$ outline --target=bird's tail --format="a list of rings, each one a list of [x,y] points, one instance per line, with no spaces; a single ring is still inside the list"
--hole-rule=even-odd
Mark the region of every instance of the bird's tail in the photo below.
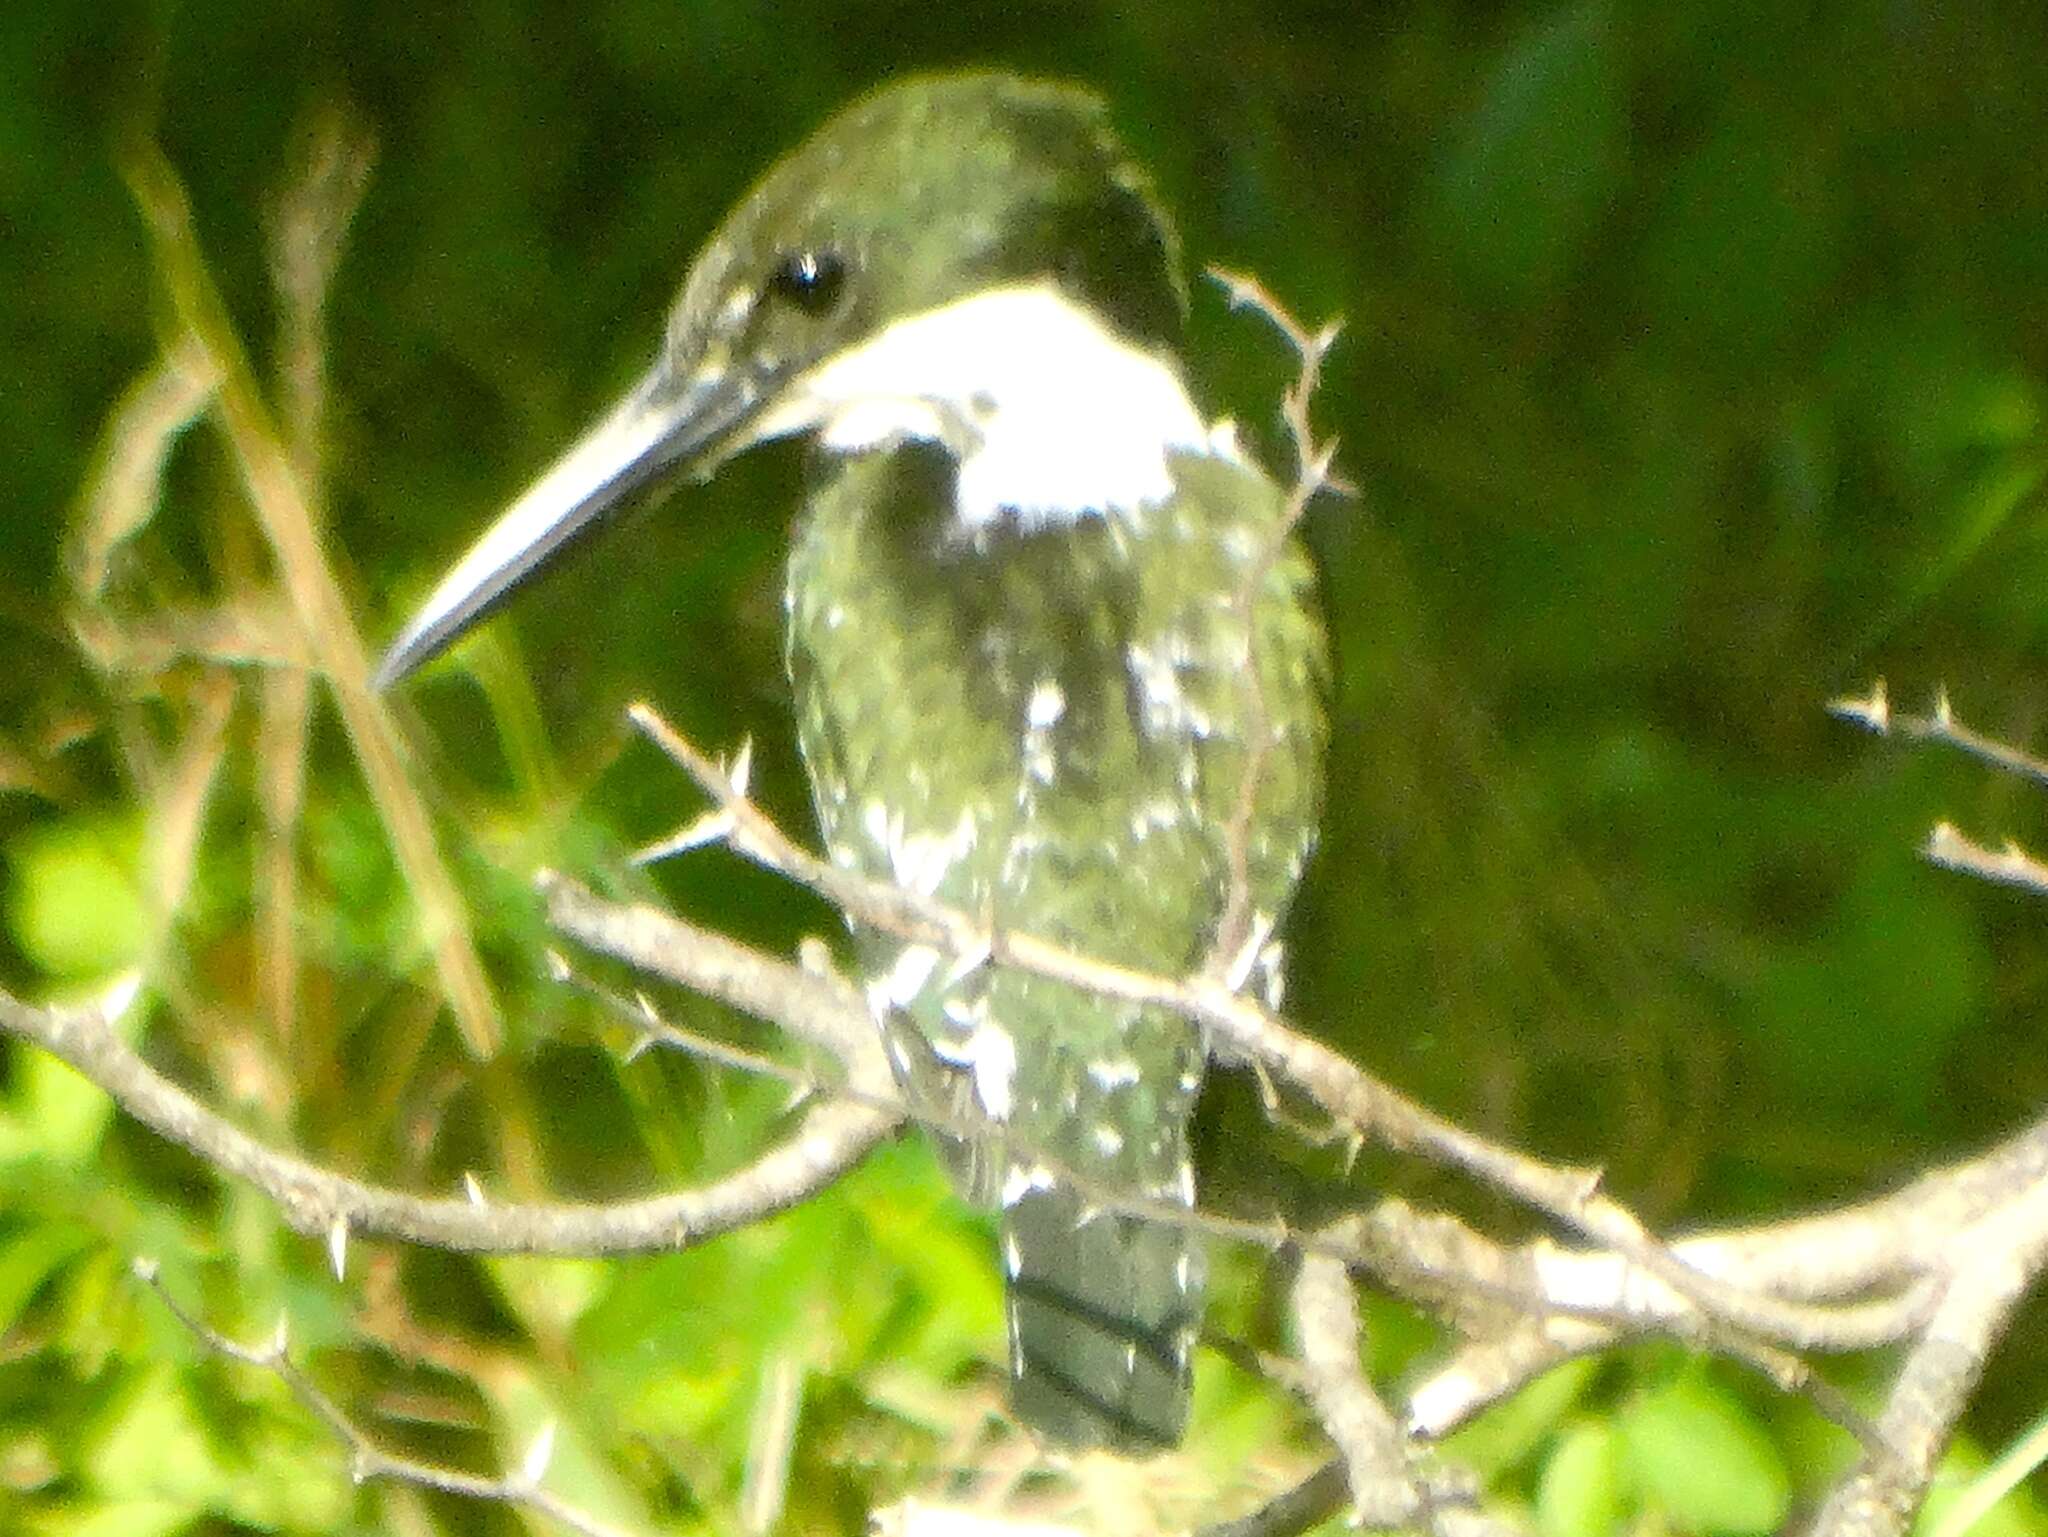
[[[1067,1017],[1098,1009],[1120,1027],[1078,1051],[1073,1034],[1053,1050],[1051,1063],[1018,1062],[1016,1104],[1002,1145],[1001,1236],[1012,1374],[1011,1400],[1018,1417],[1049,1441],[1074,1448],[1105,1446],[1128,1455],[1177,1445],[1188,1411],[1191,1348],[1201,1317],[1205,1265],[1193,1227],[1117,1208],[1130,1197],[1174,1207],[1191,1208],[1195,1194],[1186,1131],[1201,1067],[1200,1048],[1185,1025],[1090,999]]]
[[[1102,1446],[1130,1456],[1178,1445],[1188,1412],[1191,1348],[1202,1314],[1204,1264],[1193,1226],[1132,1211],[1131,1203],[1189,1210],[1195,1198],[1187,1131],[1205,1060],[1197,1035],[1176,1017],[1085,994],[1051,980],[983,971],[952,989],[944,1016],[967,1030],[943,1034],[900,1015],[885,1016],[885,1043],[912,1103],[932,1109],[942,1123],[979,1125],[977,1132],[940,1136],[943,1160],[969,1200],[1000,1205],[1013,1411],[1044,1440],[1073,1450]]]
[[[1127,1455],[1155,1452],[1178,1444],[1186,1421],[1190,1386],[1189,1353],[1201,1308],[1202,1262],[1195,1233],[1100,1208],[1072,1189],[1058,1185],[1030,1189],[1032,1170],[1021,1165],[1011,1174],[1016,1197],[1005,1209],[1003,1228],[1013,1407],[1019,1418],[1048,1440],[1069,1447],[1105,1446]]]

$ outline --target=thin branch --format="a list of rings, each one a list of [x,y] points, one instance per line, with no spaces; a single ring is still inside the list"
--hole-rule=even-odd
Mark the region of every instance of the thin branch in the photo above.
[[[2038,895],[2048,895],[2048,866],[2009,839],[1996,851],[1973,841],[1946,821],[1935,824],[1922,848],[1923,857],[1935,865],[1996,884],[2007,885]]]
[[[1249,854],[1267,758],[1278,743],[1271,721],[1258,652],[1258,597],[1313,499],[1324,492],[1351,490],[1331,473],[1338,441],[1318,441],[1310,414],[1324,359],[1342,331],[1342,321],[1334,319],[1311,333],[1256,278],[1216,268],[1210,274],[1224,289],[1231,307],[1261,313],[1278,331],[1297,360],[1297,375],[1283,396],[1281,414],[1295,462],[1293,478],[1278,523],[1232,597],[1232,611],[1244,637],[1243,685],[1246,755],[1225,834],[1226,901],[1215,928],[1210,955],[1200,968],[1239,987],[1249,974],[1270,935],[1258,933]]]
[[[1032,935],[990,929],[973,916],[907,890],[839,868],[801,848],[737,788],[719,762],[687,741],[646,704],[634,704],[627,713],[634,724],[691,775],[713,802],[722,840],[738,853],[810,889],[864,924],[952,956],[982,958],[1117,1000],[1169,1009],[1202,1029],[1212,1047],[1232,1058],[1259,1062],[1327,1113],[1339,1127],[1374,1136],[1391,1148],[1432,1157],[1514,1197],[1657,1276],[1711,1317],[1772,1338],[1797,1337],[1804,1323],[1796,1307],[1750,1293],[1689,1268],[1660,1243],[1623,1206],[1599,1193],[1599,1173],[1547,1164],[1478,1137],[1400,1094],[1205,971],[1183,978],[1161,976],[1094,959]]]
[[[1451,1220],[1385,1202],[1360,1220],[1363,1235],[1291,1235],[1284,1224],[1236,1223],[1181,1213],[1209,1230],[1267,1245],[1298,1244],[1309,1258],[1361,1265],[1443,1314],[1473,1343],[1410,1395],[1404,1419],[1413,1432],[1434,1439],[1565,1355],[1640,1333],[1678,1334],[1759,1364],[1788,1386],[1823,1397],[1818,1382],[1774,1369],[1771,1355],[1750,1338],[1790,1337],[1809,1348],[1851,1348],[1885,1339],[1913,1340],[1931,1316],[1932,1285],[1965,1255],[1974,1266],[2015,1210],[2048,1189],[2048,1120],[1978,1157],[1926,1175],[1900,1191],[1845,1209],[1783,1223],[1691,1236],[1673,1246],[1673,1259],[1741,1300],[1731,1330],[1711,1299],[1664,1285],[1617,1252],[1571,1253],[1544,1242],[1505,1250]],[[460,1201],[429,1201],[348,1181],[261,1146],[156,1074],[122,1044],[111,1025],[132,1000],[117,993],[86,1009],[33,1009],[0,994],[0,1026],[55,1051],[105,1088],[134,1115],[272,1195],[293,1227],[325,1237],[341,1254],[351,1233],[379,1232],[454,1248],[603,1253],[691,1241],[748,1222],[816,1190],[903,1118],[865,1003],[853,987],[829,973],[776,961],[650,908],[607,904],[559,876],[544,881],[551,917],[566,934],[775,1021],[832,1056],[856,1054],[842,1097],[815,1107],[796,1139],[729,1180],[673,1197],[608,1207],[490,1206],[474,1188]],[[1976,1336],[1987,1341],[2000,1327],[1996,1309],[1967,1309],[1952,1287],[1941,1294],[1942,1316],[1976,1320]],[[889,890],[928,937],[958,936],[965,920],[918,915],[916,899]],[[993,957],[1037,955],[1020,936],[968,934]],[[1873,1478],[1897,1477],[1887,1432],[1881,1431],[1867,1460]],[[734,841],[761,838],[752,807],[731,801]],[[2040,1256],[2008,1243],[2022,1272]]]
[[[1883,679],[1878,679],[1865,696],[1839,696],[1825,706],[1832,715],[1880,735],[1946,746],[2038,786],[2048,787],[2048,761],[1971,729],[1956,717],[1947,689],[1938,689],[1926,715],[1916,715],[1893,708]],[[2048,895],[2048,865],[2009,840],[1995,850],[1970,838],[1945,820],[1932,829],[1922,849],[1923,856],[1937,866],[2039,895]]]
[[[828,994],[801,998],[787,988],[786,968],[652,907],[610,904],[566,877],[544,872],[539,879],[557,929],[593,949],[734,1004],[773,1022],[786,1022],[791,1033],[838,1056],[841,1048],[857,1053],[855,1076],[870,1086],[864,1090],[675,1026],[661,1017],[644,996],[627,999],[577,974],[564,959],[558,961],[557,977],[599,999],[636,1031],[630,1055],[654,1046],[669,1047],[729,1068],[786,1081],[801,1097],[823,1092],[950,1137],[966,1140],[989,1135],[987,1120],[934,1104],[907,1105],[879,1048],[880,1037],[864,999],[841,979],[827,977]],[[1085,1197],[1091,1206],[1275,1252],[1292,1247],[1349,1263],[1350,1250],[1293,1230],[1283,1222],[1234,1218],[1100,1185],[1048,1151],[1017,1144],[1012,1149]],[[730,992],[714,990],[702,956],[724,952],[719,964],[729,969]],[[766,986],[754,973],[754,960],[766,961]],[[690,957],[690,968],[675,968],[679,956]],[[806,965],[803,976],[820,975]]]
[[[2048,1415],[2039,1416],[2029,1428],[2001,1451],[1995,1460],[1968,1483],[1944,1509],[1931,1537],[1966,1537],[1980,1520],[2015,1490],[2023,1488],[2028,1480],[2048,1459]]]
[[[163,470],[179,438],[206,411],[219,375],[205,350],[190,336],[176,340],[124,394],[105,427],[94,467],[83,490],[67,541],[66,565],[74,593],[89,605],[104,595],[119,549],[154,517],[161,498]]]
[[[278,298],[277,385],[285,442],[308,508],[317,519],[323,512],[327,403],[326,313],[332,285],[350,227],[366,192],[375,155],[374,138],[344,107],[329,102],[312,113],[302,129],[306,144],[269,220],[271,283]],[[302,667],[266,669],[260,680],[255,782],[265,833],[256,851],[252,898],[257,969],[270,1023],[290,1060],[310,1061],[298,1008],[298,836],[304,801],[313,691],[311,674]]]
[[[1680,1238],[1674,1246],[1696,1268],[1796,1298],[1849,1297],[1868,1289],[1941,1273],[1954,1260],[1957,1237],[2048,1181],[2048,1115],[1980,1154],[1924,1173],[1896,1191],[1835,1210],[1771,1223]]]
[[[544,871],[536,878],[550,927],[587,947],[621,960],[636,970],[662,978],[755,1015],[841,1063],[848,1082],[894,1096],[892,1071],[863,995],[843,979],[774,958],[649,905],[610,903],[556,872]]]
[[[321,500],[315,489],[321,480],[327,387],[326,311],[350,227],[367,191],[378,149],[373,133],[345,104],[329,100],[311,111],[301,125],[302,151],[268,221],[271,284],[279,299],[277,369],[282,418],[293,465],[316,511]]]
[[[1348,1492],[1346,1463],[1339,1457],[1324,1465],[1302,1482],[1244,1516],[1204,1525],[1194,1537],[1292,1537],[1317,1525],[1343,1509]]]
[[[1340,1264],[1311,1255],[1304,1258],[1291,1292],[1291,1311],[1306,1395],[1345,1463],[1353,1523],[1374,1530],[1417,1526],[1440,1532],[1439,1517],[1446,1504],[1470,1505],[1477,1497],[1472,1479],[1431,1468],[1383,1403],[1362,1370],[1359,1353],[1359,1316],[1350,1277]]]
[[[256,792],[264,833],[255,855],[251,897],[251,923],[257,955],[256,967],[269,1024],[288,1061],[304,1063],[311,1055],[303,1050],[299,1002],[299,856],[297,842],[305,795],[308,736],[312,719],[311,677],[302,669],[267,669],[257,686]]]
[[[1533,1205],[1609,1252],[1597,1258],[1555,1257],[1539,1294],[1555,1308],[1562,1278],[1574,1290],[1598,1280],[1595,1294],[1635,1304],[1652,1277],[1671,1293],[1654,1311],[1669,1331],[1749,1361],[1785,1388],[1803,1391],[1864,1436],[1873,1479],[1893,1478],[1904,1461],[1893,1452],[1886,1425],[1872,1430],[1802,1362],[1757,1340],[1790,1340],[1812,1349],[1911,1336],[1925,1317],[1932,1293],[1911,1283],[1930,1276],[1947,1279],[1943,1251],[1918,1248],[1871,1256],[1887,1279],[1908,1290],[1839,1308],[1818,1309],[1689,1262],[1696,1256],[1660,1245],[1624,1208],[1599,1194],[1597,1176],[1543,1164],[1487,1142],[1416,1106],[1207,974],[1181,979],[1148,975],[1093,960],[1031,936],[990,930],[967,914],[838,869],[800,849],[745,797],[719,763],[684,740],[645,706],[633,708],[633,721],[688,771],[711,798],[718,837],[742,854],[816,891],[859,921],[954,955],[984,958],[1119,999],[1172,1009],[1205,1030],[1212,1046],[1263,1065],[1346,1127],[1375,1135],[1392,1146],[1433,1156]],[[1525,1342],[1513,1361],[1518,1371],[1538,1367],[1559,1348],[1590,1348],[1594,1340]],[[2021,1196],[2047,1187],[2035,1176],[2019,1187]],[[1447,1404],[1424,1400],[1430,1415],[1440,1420]],[[1708,1248],[1697,1257],[1723,1262],[1728,1256]],[[2016,1198],[2009,1184],[1996,1212]]]
[[[740,1529],[757,1537],[772,1531],[782,1518],[786,1506],[791,1465],[801,1412],[804,1362],[800,1354],[785,1349],[768,1364],[750,1432],[739,1504]]]
[[[705,1192],[611,1208],[479,1206],[473,1201],[426,1201],[330,1175],[259,1144],[164,1080],[124,1046],[109,1026],[125,999],[82,1010],[40,1010],[0,997],[0,1025],[49,1047],[98,1082],[136,1116],[273,1195],[297,1229],[316,1234],[379,1232],[453,1246],[574,1252],[613,1251],[683,1241],[746,1221],[819,1187],[903,1115],[863,1000],[845,981],[763,956],[649,907],[610,905],[554,876],[544,881],[551,921],[573,938],[770,1019],[839,1060],[854,1060],[842,1093],[861,1098],[818,1106],[795,1144]],[[1908,1337],[1925,1313],[1924,1281],[1954,1249],[1954,1235],[1997,1212],[2048,1175],[2048,1121],[1973,1160],[1931,1173],[1899,1192],[1836,1212],[1765,1227],[1697,1235],[1675,1246],[1676,1259],[1740,1299],[1730,1315],[1758,1337],[1834,1349]],[[1478,1332],[1478,1352],[1500,1351],[1476,1306],[1513,1319],[1556,1315],[1534,1355],[1523,1349],[1513,1370],[1480,1376],[1469,1353],[1416,1393],[1409,1415],[1418,1428],[1435,1434],[1564,1352],[1605,1342],[1611,1329],[1697,1336],[1689,1309],[1715,1307],[1685,1290],[1660,1286],[1612,1252],[1568,1253],[1538,1244],[1517,1257],[1447,1222],[1385,1203],[1373,1215],[1383,1241],[1332,1252],[1327,1235],[1294,1235],[1283,1225],[1180,1215],[1212,1232],[1273,1247],[1290,1242],[1370,1269]],[[1855,1297],[1848,1307],[1813,1308],[1801,1301]],[[748,815],[735,811],[735,830],[749,828]],[[1015,950],[1022,941],[1003,935],[1000,949]]]
[[[1898,711],[1891,705],[1884,680],[1878,678],[1864,697],[1841,696],[1827,702],[1828,713],[1880,735],[1945,745],[2043,788],[2048,788],[2048,761],[1978,732],[1964,724],[1956,716],[1946,688],[1938,689],[1926,715]]]
[[[530,1510],[587,1537],[629,1537],[623,1531],[540,1487],[552,1452],[553,1426],[546,1426],[523,1457],[521,1468],[497,1478],[471,1475],[386,1452],[291,1359],[284,1321],[270,1339],[254,1345],[233,1340],[210,1327],[176,1300],[162,1281],[156,1261],[138,1258],[130,1268],[186,1331],[211,1353],[271,1374],[288,1389],[295,1400],[340,1442],[348,1454],[349,1476],[354,1483],[391,1482],[456,1496]]]
[[[2006,1331],[2014,1312],[2048,1262],[2048,1184],[2036,1184],[2011,1203],[1974,1226],[1962,1239],[1963,1259],[1950,1269],[1939,1307],[1906,1356],[1878,1423],[1889,1457],[1866,1457],[1826,1502],[1812,1528],[1814,1537],[1894,1537],[1909,1527],[1994,1346]]]
[[[180,661],[192,660],[226,667],[303,670],[307,665],[306,647],[296,623],[284,604],[259,593],[233,601],[204,605],[165,604],[142,617],[121,616],[118,621],[97,605],[81,604],[68,616],[72,634],[81,652],[101,671],[138,676],[158,675]]]
[[[291,1228],[322,1239],[339,1256],[351,1235],[374,1234],[466,1252],[594,1255],[685,1246],[768,1217],[813,1196],[853,1165],[897,1124],[896,1117],[839,1099],[812,1105],[792,1135],[740,1170],[705,1185],[652,1198],[607,1204],[558,1203],[498,1204],[481,1201],[475,1188],[460,1197],[424,1197],[341,1176],[262,1143],[161,1075],[129,1047],[114,1026],[135,998],[132,981],[91,1005],[34,1009],[0,992],[0,1028],[48,1049],[98,1085],[136,1119],[270,1196]]]

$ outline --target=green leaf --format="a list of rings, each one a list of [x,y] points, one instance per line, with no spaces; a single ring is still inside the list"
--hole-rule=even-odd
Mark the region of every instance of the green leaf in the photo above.
[[[113,1116],[113,1105],[107,1093],[55,1057],[36,1051],[22,1055],[15,1089],[0,1109],[0,1162],[13,1163],[25,1160],[47,1160],[75,1169],[90,1160]]]
[[[1287,1410],[1269,1382],[1242,1371],[1236,1363],[1216,1356],[1203,1360],[1195,1375],[1185,1455],[1207,1470],[1245,1469],[1248,1474],[1253,1466],[1289,1435]]]
[[[1792,1497],[1788,1473],[1769,1437],[1741,1403],[1706,1374],[1694,1372],[1637,1398],[1619,1418],[1631,1468],[1645,1493],[1682,1529],[1707,1533],[1764,1534],[1779,1528]]]
[[[95,1495],[107,1510],[152,1509],[160,1502],[189,1518],[209,1511],[237,1524],[266,1530],[335,1531],[346,1518],[353,1497],[345,1472],[345,1455],[320,1426],[308,1418],[276,1382],[258,1379],[279,1406],[278,1413],[242,1418],[233,1451],[223,1445],[194,1402],[186,1381],[175,1368],[162,1364],[138,1380],[85,1458]]]
[[[5,898],[7,928],[22,951],[44,974],[78,980],[105,975],[133,966],[145,951],[151,928],[140,877],[142,845],[139,823],[132,817],[104,815],[63,819],[30,826],[7,850],[12,872]]]
[[[864,1274],[841,1269],[838,1288],[841,1309],[875,1306],[878,1282],[887,1277],[896,1290],[913,1292],[923,1303],[913,1338],[889,1340],[889,1353],[900,1356],[907,1350],[937,1373],[946,1374],[1002,1338],[1001,1290],[992,1242],[985,1231],[944,1191],[929,1146],[918,1140],[878,1151],[848,1185],[849,1196],[875,1252],[873,1266]]]
[[[1537,1529],[1545,1537],[1603,1537],[1619,1528],[1629,1509],[1631,1490],[1625,1451],[1619,1433],[1607,1422],[1587,1420],[1568,1428],[1546,1461],[1538,1483],[1535,1514]]]
[[[117,1502],[77,1506],[47,1513],[35,1518],[30,1528],[36,1537],[167,1537],[195,1523],[200,1512],[171,1500],[126,1500]]]
[[[1686,157],[1664,168],[1663,205],[1641,244],[1641,305],[1659,329],[1690,345],[1701,367],[1747,366],[1785,343],[1806,319],[1826,303],[1845,256],[1842,180],[1829,136],[1802,134],[1777,103],[1756,102],[1731,92],[1723,116]]]
[[[509,1363],[493,1380],[493,1393],[507,1431],[501,1456],[506,1459],[506,1471],[532,1473],[542,1488],[604,1522],[625,1530],[648,1530],[651,1512],[602,1450],[616,1441],[616,1427],[605,1422],[597,1402],[589,1394],[560,1391],[563,1385]]]
[[[1489,1478],[1515,1466],[1549,1435],[1583,1395],[1601,1364],[1593,1358],[1580,1358],[1551,1369],[1504,1403],[1493,1407],[1444,1442],[1447,1456]]]
[[[1786,1082],[1797,1083],[1806,1101],[1818,1104],[1884,1103],[1915,1117],[1942,1087],[1942,1069],[1958,1038],[1981,1016],[1993,969],[1983,939],[1954,883],[1944,884],[1901,848],[1870,853],[1828,920],[1819,943],[1785,958],[1766,972],[1756,992],[1756,1045]],[[1869,1050],[1872,1040],[1885,1043],[1882,1052]]]
[[[229,1494],[232,1475],[219,1458],[214,1443],[181,1386],[175,1369],[159,1364],[140,1378],[87,1456],[86,1466],[97,1493],[112,1501],[170,1501],[191,1511],[220,1508]]]
[[[92,1235],[80,1226],[59,1220],[43,1219],[11,1236],[0,1248],[0,1337],[12,1329],[19,1315],[47,1279],[92,1242]]]
[[[483,1262],[501,1297],[528,1330],[545,1339],[556,1339],[567,1333],[604,1288],[608,1279],[606,1262],[586,1259],[521,1256],[489,1257]]]

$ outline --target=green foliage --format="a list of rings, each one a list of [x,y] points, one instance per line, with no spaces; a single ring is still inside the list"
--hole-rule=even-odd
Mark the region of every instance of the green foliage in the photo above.
[[[22,830],[8,851],[9,879],[5,901],[7,929],[26,960],[54,979],[79,979],[103,976],[139,962],[152,929],[142,890],[142,831],[134,815],[119,814],[42,822]]]
[[[1617,1423],[1630,1470],[1649,1502],[1680,1530],[1714,1534],[1759,1534],[1777,1531],[1786,1516],[1792,1489],[1782,1458],[1761,1426],[1740,1401],[1705,1374],[1689,1370],[1670,1382],[1651,1389],[1626,1406]]]
[[[1521,1464],[1555,1433],[1560,1423],[1585,1394],[1599,1367],[1591,1358],[1567,1362],[1553,1368],[1507,1401],[1489,1409],[1446,1441],[1448,1453],[1460,1463],[1484,1475],[1503,1474]]]
[[[1537,1530],[1545,1537],[1603,1537],[1619,1529],[1630,1509],[1630,1479],[1624,1438],[1616,1427],[1606,1421],[1587,1419],[1567,1427],[1544,1462],[1537,1491],[1535,1513]]]

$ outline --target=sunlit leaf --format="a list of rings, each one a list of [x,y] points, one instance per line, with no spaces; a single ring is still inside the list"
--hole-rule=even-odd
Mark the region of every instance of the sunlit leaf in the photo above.
[[[1777,1531],[1789,1506],[1792,1488],[1782,1458],[1764,1431],[1740,1401],[1702,1373],[1690,1372],[1635,1399],[1618,1417],[1630,1469],[1643,1490],[1681,1529],[1740,1537]]]
[[[1447,1455],[1489,1477],[1517,1465],[1548,1436],[1552,1435],[1588,1388],[1601,1363],[1592,1359],[1575,1359],[1551,1369],[1513,1397],[1487,1411],[1446,1440]]]
[[[1567,1429],[1545,1461],[1538,1483],[1535,1514],[1537,1528],[1543,1537],[1605,1537],[1619,1528],[1630,1507],[1630,1479],[1622,1439],[1610,1423],[1586,1420]]]
[[[15,839],[6,852],[11,870],[5,900],[7,926],[16,944],[45,974],[79,980],[124,970],[139,959],[151,932],[141,873],[142,844],[139,824],[131,817],[75,817],[34,824]]]
[[[92,1241],[91,1235],[80,1227],[48,1219],[36,1221],[0,1242],[0,1337],[8,1333],[24,1308],[44,1282]]]

